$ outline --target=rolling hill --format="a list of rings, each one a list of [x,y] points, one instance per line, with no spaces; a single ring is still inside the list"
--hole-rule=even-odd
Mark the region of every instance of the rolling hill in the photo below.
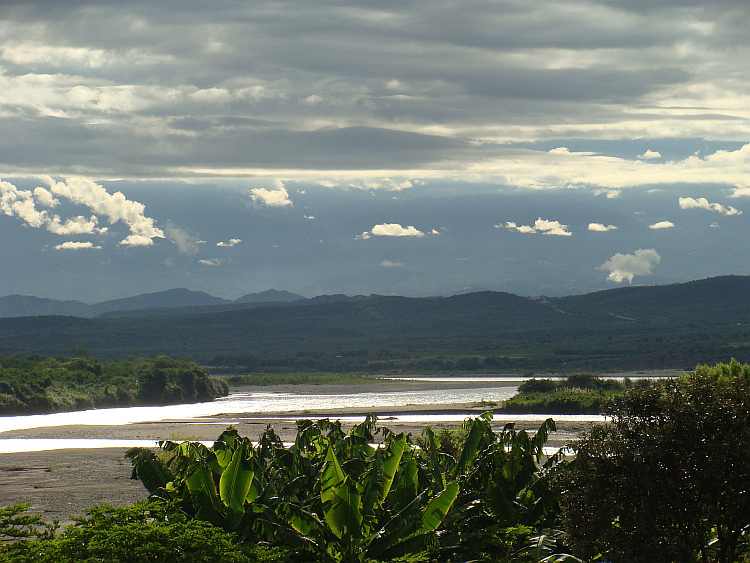
[[[750,276],[727,276],[674,285],[620,288],[579,296],[531,299],[501,292],[481,292],[435,298],[413,298],[386,296],[321,298],[219,311],[211,310],[228,304],[175,308],[170,316],[142,309],[142,316],[98,318],[43,316],[0,319],[0,355],[19,353],[66,355],[80,345],[99,358],[167,355],[188,357],[204,363],[252,369],[360,369],[364,371],[399,369],[457,369],[459,358],[475,358],[470,370],[510,368],[559,369],[580,366],[608,369],[627,367],[689,367],[697,362],[727,360],[733,356],[742,361],[750,360]]]

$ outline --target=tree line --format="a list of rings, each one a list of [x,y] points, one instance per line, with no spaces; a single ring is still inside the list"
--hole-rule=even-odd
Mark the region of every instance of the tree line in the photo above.
[[[207,401],[229,393],[226,382],[211,377],[208,370],[187,359],[174,359],[166,356],[102,362],[89,356],[85,351],[79,350],[73,358],[55,358],[40,356],[17,355],[0,358],[0,415],[47,413],[119,406],[170,404]]]

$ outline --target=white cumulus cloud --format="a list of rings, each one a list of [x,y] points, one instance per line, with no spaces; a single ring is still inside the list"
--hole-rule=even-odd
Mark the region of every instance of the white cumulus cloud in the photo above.
[[[370,231],[366,231],[357,237],[363,239],[368,239],[374,236],[405,237],[424,237],[425,233],[412,226],[403,227],[402,225],[395,223],[382,223],[384,224],[375,225]]]
[[[404,264],[400,262],[395,262],[387,260],[382,260],[380,264],[381,267],[388,268],[392,268],[397,267],[399,268],[404,267]]]
[[[47,190],[41,187],[36,187],[33,192],[35,198],[38,204],[42,205],[44,207],[52,208],[57,206],[60,202]]]
[[[212,267],[218,266],[221,264],[221,260],[214,258],[210,259],[203,259],[198,261],[200,264],[208,266],[214,266]]]
[[[726,215],[739,215],[743,212],[731,206],[726,207],[718,203],[709,203],[706,198],[700,198],[696,199],[689,197],[684,198],[680,197],[679,200],[679,207],[682,209],[704,209],[709,211],[716,212]]]
[[[131,234],[117,244],[122,246],[133,247],[141,247],[150,246],[153,244],[153,240],[149,237],[145,235],[135,234]]]
[[[64,197],[74,203],[88,206],[94,212],[105,216],[111,224],[121,222],[128,226],[131,234],[119,244],[126,246],[152,246],[154,238],[165,238],[164,232],[155,226],[153,218],[145,216],[145,206],[138,202],[129,200],[119,191],[111,194],[103,187],[86,178],[70,178],[63,182],[57,182],[48,177],[43,179],[48,185],[51,193],[59,197]]]
[[[650,148],[643,153],[644,154],[638,155],[638,159],[644,160],[655,159],[661,158],[661,154],[657,151],[652,151]]]
[[[241,239],[236,238],[232,238],[227,242],[223,242],[223,241],[216,244],[217,247],[232,247],[242,242]]]
[[[264,188],[254,188],[250,189],[250,197],[255,202],[270,207],[283,207],[292,206],[293,202],[289,199],[289,195],[283,183],[277,180],[275,183],[277,188],[269,190]]]
[[[59,215],[53,214],[46,210],[39,211],[36,207],[37,203],[45,207],[54,207],[59,205],[59,200],[55,199],[51,193],[43,188],[36,188],[33,192],[29,190],[19,190],[9,182],[0,182],[0,209],[5,215],[18,217],[29,226],[36,228],[43,228],[57,235],[66,236],[80,234],[105,233],[107,228],[98,228],[98,218],[92,214],[88,219],[83,216],[78,216],[63,222]]]
[[[0,211],[9,216],[16,216],[33,228],[43,228],[55,234],[63,236],[82,234],[105,233],[109,228],[97,226],[100,222],[96,214],[87,218],[81,215],[63,221],[59,215],[53,214],[46,210],[37,210],[36,204],[49,208],[56,207],[60,202],[58,198],[64,198],[76,204],[86,206],[96,213],[106,217],[111,224],[121,222],[128,226],[131,234],[119,243],[124,246],[148,246],[153,244],[153,238],[164,238],[164,232],[154,225],[154,220],[144,215],[145,208],[143,204],[129,200],[120,192],[110,194],[101,186],[85,178],[72,178],[62,182],[58,182],[49,177],[41,177],[50,189],[38,187],[34,191],[20,190],[8,182],[0,182]]]
[[[68,241],[53,247],[57,250],[67,250],[90,249],[101,249],[101,246],[95,246],[90,242],[78,242]]]
[[[675,224],[667,220],[659,222],[649,225],[648,228],[653,230],[664,229],[673,228]]]
[[[601,232],[605,232],[618,229],[615,225],[605,225],[601,223],[591,223],[587,226],[589,231]]]
[[[618,189],[600,189],[602,188],[593,190],[593,195],[597,196],[604,195],[609,199],[618,199],[621,195],[622,191]]]
[[[625,281],[632,282],[633,277],[637,275],[650,275],[654,267],[660,263],[661,258],[655,249],[638,249],[632,254],[625,254],[617,253],[598,268],[610,272],[607,279],[619,283]]]
[[[505,224],[505,228],[527,234],[541,233],[545,235],[566,236],[572,236],[571,232],[567,230],[568,226],[563,224],[558,221],[551,221],[543,219],[540,216],[535,222],[533,226],[527,225],[518,225],[514,222],[508,222]],[[501,224],[495,227],[499,227],[503,225]]]

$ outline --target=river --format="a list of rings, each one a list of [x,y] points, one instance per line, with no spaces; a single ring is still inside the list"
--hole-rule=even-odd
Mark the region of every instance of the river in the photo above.
[[[461,422],[467,414],[435,414],[441,406],[457,404],[498,404],[516,394],[518,384],[530,378],[485,376],[481,377],[410,376],[397,379],[427,382],[455,383],[458,388],[324,394],[283,392],[264,392],[236,393],[210,402],[162,406],[115,408],[26,416],[0,417],[0,433],[18,430],[75,425],[94,426],[109,426],[175,420],[191,423],[213,423],[225,425],[256,418],[290,420],[288,413],[301,413],[340,409],[343,413],[350,409],[366,410],[371,408],[377,410],[415,406],[415,412],[388,417],[383,420],[424,424]],[[37,440],[0,438],[0,453],[66,448],[128,447],[147,445],[142,440],[90,440],[57,438]],[[560,421],[584,422],[601,421],[603,417],[595,415],[503,415],[496,418],[518,421],[540,421],[550,416]],[[363,417],[335,416],[342,421],[359,422]],[[225,414],[226,419],[219,422],[207,418]],[[435,407],[430,414],[419,414],[420,409]],[[463,388],[469,382],[485,386]],[[250,412],[239,418],[231,416]],[[665,377],[659,374],[649,377]]]

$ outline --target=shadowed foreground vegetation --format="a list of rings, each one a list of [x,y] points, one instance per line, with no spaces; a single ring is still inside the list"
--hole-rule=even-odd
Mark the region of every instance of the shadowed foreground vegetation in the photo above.
[[[498,432],[491,429],[491,412],[466,421],[458,431],[425,429],[418,439],[380,427],[372,415],[346,433],[336,420],[299,421],[295,443],[285,446],[270,426],[254,444],[230,426],[210,448],[196,442],[163,442],[161,452],[137,448],[126,453],[133,463],[133,474],[149,491],[149,501],[125,508],[98,507],[61,534],[35,516],[25,516],[23,505],[0,510],[0,537],[17,540],[0,549],[0,561],[69,563],[75,561],[224,561],[360,563],[375,561],[495,562],[499,563],[650,562],[730,563],[749,560],[750,509],[747,483],[750,460],[750,366],[735,362],[701,367],[683,377],[646,386],[633,385],[605,405],[612,421],[593,425],[565,455],[544,456],[543,447],[556,425],[549,418],[533,437],[509,424]]]

